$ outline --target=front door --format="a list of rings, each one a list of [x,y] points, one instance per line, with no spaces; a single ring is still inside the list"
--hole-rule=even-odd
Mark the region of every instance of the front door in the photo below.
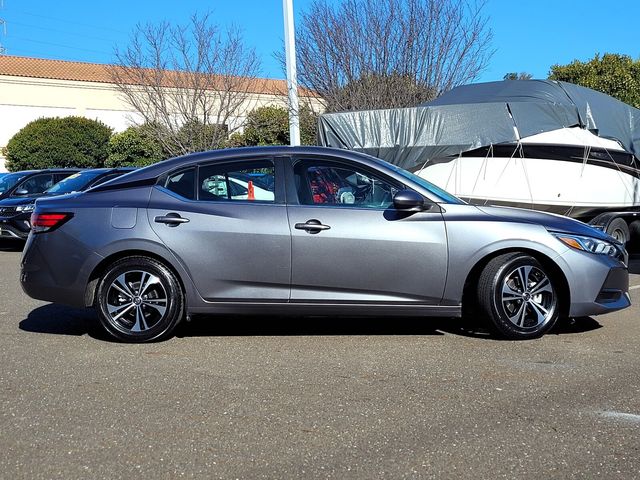
[[[393,195],[404,186],[393,180],[367,170],[355,162],[311,159],[301,159],[294,162],[291,172],[293,180],[289,182],[288,201],[289,224],[292,236],[292,279],[291,302],[330,301],[340,303],[404,303],[437,305],[442,298],[446,279],[447,247],[445,226],[439,209],[435,204],[431,210],[412,214],[399,212],[393,208]]]
[[[207,301],[237,301],[254,300],[287,302],[290,289],[290,236],[285,205],[278,190],[281,181],[271,158],[223,163],[205,164],[172,173],[152,191],[148,216],[153,229],[163,242],[183,263],[189,272],[201,296]]]

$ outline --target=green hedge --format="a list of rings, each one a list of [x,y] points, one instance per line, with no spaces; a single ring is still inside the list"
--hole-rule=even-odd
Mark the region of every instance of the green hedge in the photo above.
[[[7,145],[7,158],[6,167],[11,171],[60,167],[75,167],[88,168],[102,167],[108,155],[108,143],[112,133],[112,129],[101,122],[81,117],[69,117],[59,118],[41,118],[29,123],[10,139]]]

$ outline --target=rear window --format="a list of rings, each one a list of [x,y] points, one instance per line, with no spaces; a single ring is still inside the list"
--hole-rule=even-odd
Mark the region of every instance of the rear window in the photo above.
[[[100,172],[80,172],[72,175],[59,182],[47,190],[46,193],[50,193],[61,194],[82,191],[88,186],[90,182],[101,174]]]
[[[168,190],[183,198],[190,200],[195,200],[195,186],[194,182],[195,178],[194,168],[190,168],[170,175],[167,178],[163,186]]]

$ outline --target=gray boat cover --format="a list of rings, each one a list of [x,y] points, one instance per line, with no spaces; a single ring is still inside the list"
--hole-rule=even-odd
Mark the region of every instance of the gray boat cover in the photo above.
[[[503,143],[517,143],[521,138],[565,127],[579,127],[587,129],[602,137],[616,139],[629,152],[640,158],[640,111],[607,95],[570,83],[546,80],[510,80],[466,85],[455,88],[433,101],[411,108],[321,114],[318,124],[318,139],[320,145],[364,152],[408,169],[478,148]]]

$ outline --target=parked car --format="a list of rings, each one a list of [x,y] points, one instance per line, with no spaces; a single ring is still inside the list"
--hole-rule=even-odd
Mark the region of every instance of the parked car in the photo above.
[[[101,169],[92,169],[79,171],[63,179],[43,192],[24,195],[16,195],[0,200],[0,237],[7,237],[19,239],[26,239],[31,229],[30,218],[38,198],[43,198],[83,191],[134,170],[134,168],[103,168]]]
[[[577,317],[607,313],[629,306],[627,254],[623,246],[607,234],[570,218],[527,210],[469,205],[417,176],[378,159],[349,151],[314,147],[257,147],[194,154],[155,164],[82,193],[38,200],[32,219],[32,230],[23,253],[21,279],[24,291],[33,298],[76,306],[95,306],[103,328],[116,339],[141,343],[168,337],[183,317],[200,313],[422,316],[456,317],[469,309],[488,321],[499,334],[512,339],[529,339],[546,333],[561,316]],[[257,173],[273,177],[274,199],[235,199],[230,189],[212,194],[208,183]]]
[[[47,169],[43,170],[34,170],[9,173],[0,179],[0,200],[11,197],[21,197],[29,195],[41,193],[65,178],[79,171],[79,169]]]

